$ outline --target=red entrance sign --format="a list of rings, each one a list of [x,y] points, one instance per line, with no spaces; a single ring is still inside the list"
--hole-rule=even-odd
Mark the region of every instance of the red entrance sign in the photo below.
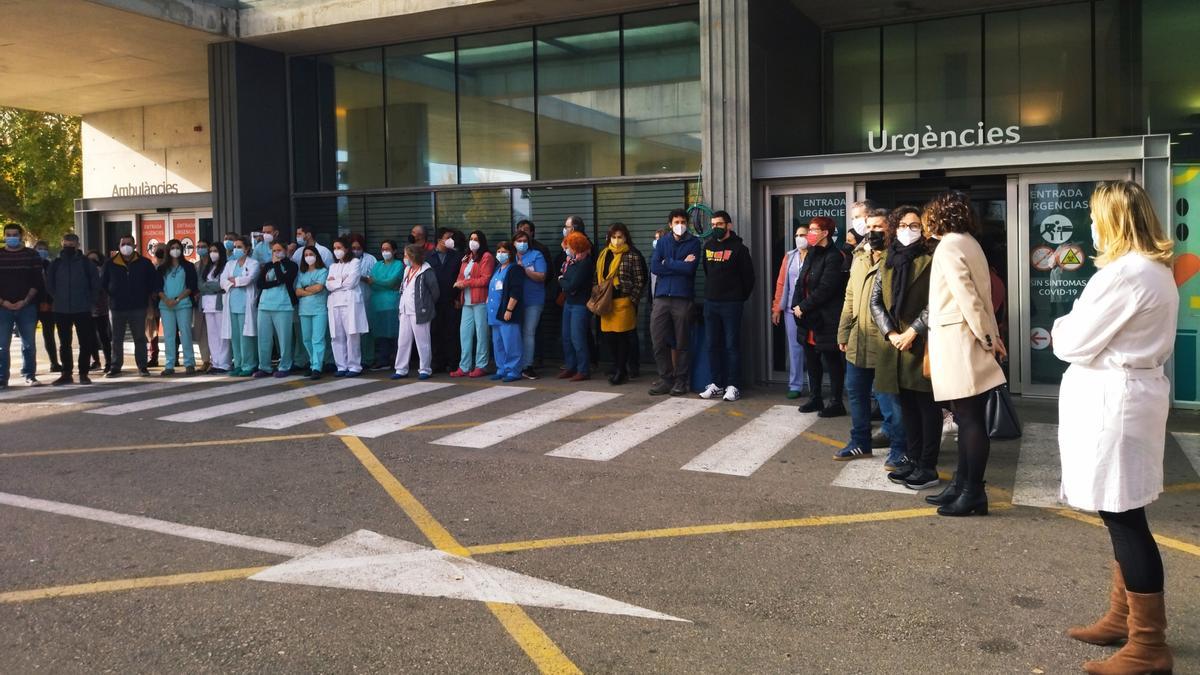
[[[180,240],[183,246],[185,258],[195,263],[198,258],[195,250],[195,246],[198,235],[197,226],[197,220],[194,218],[172,218],[172,238]]]
[[[153,248],[160,244],[165,244],[167,240],[166,223],[166,217],[142,217],[140,224],[140,232],[139,241],[141,245],[141,253],[153,261]]]

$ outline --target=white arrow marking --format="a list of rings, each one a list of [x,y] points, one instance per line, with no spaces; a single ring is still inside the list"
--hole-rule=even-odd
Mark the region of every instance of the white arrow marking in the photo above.
[[[259,573],[249,578],[260,581],[488,602],[495,602],[674,621],[684,620],[605,597],[503,569],[474,560],[364,530],[360,530],[308,554]]]

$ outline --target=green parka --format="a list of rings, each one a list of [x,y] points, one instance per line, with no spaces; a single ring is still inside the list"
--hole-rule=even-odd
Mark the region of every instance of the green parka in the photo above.
[[[871,369],[876,367],[877,354],[885,345],[877,327],[872,319],[869,305],[871,289],[880,266],[880,261],[873,261],[871,252],[863,245],[855,251],[852,261],[842,311],[840,316],[837,341],[841,345],[846,345],[846,359],[858,368]]]

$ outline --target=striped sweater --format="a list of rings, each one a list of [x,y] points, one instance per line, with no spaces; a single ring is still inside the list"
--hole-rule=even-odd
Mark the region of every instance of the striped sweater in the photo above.
[[[0,247],[0,299],[10,302],[19,302],[28,298],[30,289],[35,289],[39,295],[45,290],[45,284],[42,260],[33,249],[25,247],[12,251],[6,247]]]

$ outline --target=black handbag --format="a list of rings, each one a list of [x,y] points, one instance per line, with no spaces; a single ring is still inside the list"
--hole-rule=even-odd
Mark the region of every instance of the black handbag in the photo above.
[[[988,392],[985,408],[985,417],[989,438],[997,440],[1008,440],[1020,438],[1022,434],[1022,428],[1008,387],[1005,383]]]

